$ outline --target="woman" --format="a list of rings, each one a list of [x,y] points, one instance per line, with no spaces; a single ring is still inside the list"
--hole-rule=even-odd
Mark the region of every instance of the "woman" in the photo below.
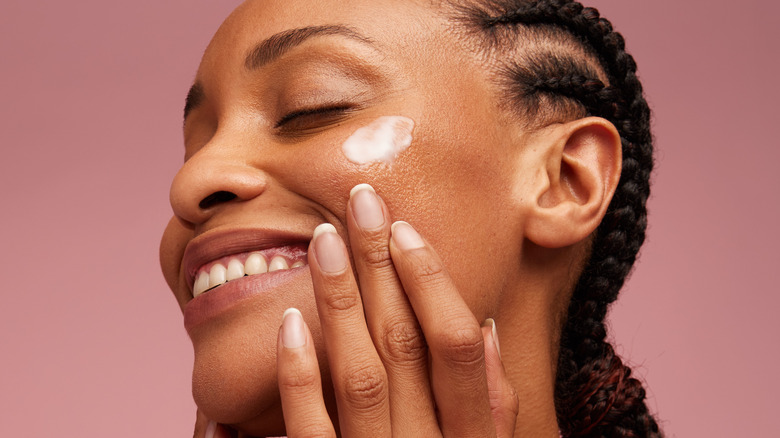
[[[422,2],[372,1],[247,1],[226,20],[207,49],[185,106],[185,162],[170,191],[174,214],[161,243],[162,269],[183,311],[185,324],[194,346],[193,393],[200,412],[195,436],[328,436],[337,433],[344,436],[660,436],[644,402],[644,390],[605,341],[604,316],[632,266],[644,235],[652,156],[648,111],[632,58],[624,50],[622,38],[593,10],[569,1]]]

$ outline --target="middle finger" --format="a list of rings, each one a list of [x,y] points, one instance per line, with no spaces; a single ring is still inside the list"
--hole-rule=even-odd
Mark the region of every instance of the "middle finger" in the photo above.
[[[345,245],[333,226],[329,224],[322,224],[315,229],[308,255],[319,316],[337,402],[339,427],[342,436],[390,436],[390,416],[386,374],[367,330],[359,291],[349,263]]]
[[[360,184],[352,190],[346,216],[354,262],[358,275],[368,327],[388,376],[390,395],[390,410],[393,423],[393,434],[399,436],[410,436],[415,433],[424,436],[433,436],[438,433],[433,397],[428,377],[427,348],[420,326],[402,287],[391,258],[389,244],[391,223],[386,206],[370,185]]]

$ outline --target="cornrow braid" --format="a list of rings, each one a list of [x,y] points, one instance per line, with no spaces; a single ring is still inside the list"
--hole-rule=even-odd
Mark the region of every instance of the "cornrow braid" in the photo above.
[[[662,437],[657,423],[647,409],[642,383],[631,377],[631,369],[623,364],[606,339],[607,332],[604,321],[609,303],[613,303],[631,270],[644,239],[647,222],[646,202],[650,192],[649,179],[653,166],[650,110],[644,98],[633,57],[625,51],[624,39],[598,11],[571,0],[495,0],[482,2],[479,6],[465,9],[467,20],[481,32],[490,48],[521,44],[517,35],[542,37],[564,49],[553,51],[541,44],[530,48],[499,70],[509,79],[510,98],[519,104],[527,115],[538,116],[544,106],[571,115],[572,104],[587,115],[603,117],[615,125],[622,140],[623,166],[620,181],[606,214],[593,239],[590,257],[574,289],[561,338],[556,386],[556,410],[563,435],[567,437]],[[579,50],[572,50],[571,40],[580,45]]]

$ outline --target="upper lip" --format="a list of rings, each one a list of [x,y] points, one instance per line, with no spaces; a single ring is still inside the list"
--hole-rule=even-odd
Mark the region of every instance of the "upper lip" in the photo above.
[[[186,281],[190,291],[192,290],[196,273],[199,268],[207,263],[229,255],[297,244],[310,242],[313,232],[305,233],[279,229],[257,228],[241,229],[222,230],[207,232],[191,240],[186,247],[183,256],[183,267]]]

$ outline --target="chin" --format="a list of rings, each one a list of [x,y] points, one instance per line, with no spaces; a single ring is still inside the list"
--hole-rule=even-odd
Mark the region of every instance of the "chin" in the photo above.
[[[277,381],[276,356],[279,329],[283,312],[290,307],[300,308],[310,327],[318,353],[321,371],[327,376],[327,359],[323,353],[322,342],[309,272],[306,268],[301,274],[273,290],[244,297],[231,307],[201,323],[187,327],[194,349],[194,363],[192,379],[192,391],[195,402],[201,412],[210,420],[229,425],[252,436],[283,436],[285,432]],[[231,292],[228,288],[216,292]]]
[[[276,379],[276,356],[270,352],[275,351],[275,340],[253,339],[245,335],[236,336],[224,333],[224,331],[239,331],[231,327],[225,327],[214,331],[213,336],[204,336],[193,343],[195,347],[195,358],[192,379],[193,397],[198,407],[209,419],[225,424],[242,424],[258,417],[280,405]],[[267,354],[255,354],[262,349]]]
[[[250,436],[282,436],[286,435],[276,376],[276,355],[277,327],[267,327],[273,335],[257,339],[244,334],[248,332],[256,333],[257,328],[241,328],[237,323],[214,331],[213,336],[205,336],[196,343],[192,383],[193,397],[198,408],[206,417],[219,423],[228,425]],[[323,383],[329,409],[333,406],[331,386],[326,358],[318,347],[318,353]],[[270,353],[262,355],[255,354],[259,350]],[[319,345],[322,341],[318,338],[314,343]]]

